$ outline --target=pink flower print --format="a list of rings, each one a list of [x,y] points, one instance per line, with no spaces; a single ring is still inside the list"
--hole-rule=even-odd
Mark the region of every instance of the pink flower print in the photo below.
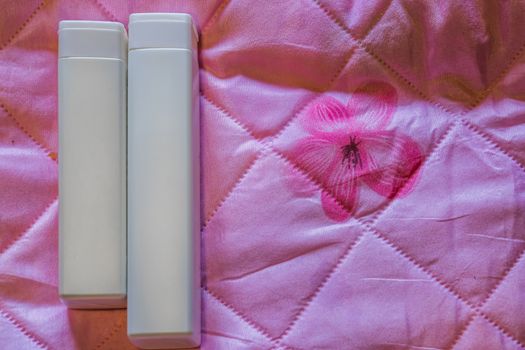
[[[380,195],[390,199],[405,195],[412,189],[415,176],[411,176],[418,170],[422,160],[422,155],[417,144],[407,136],[399,132],[386,130],[397,104],[397,94],[392,86],[383,82],[369,82],[356,90],[352,95],[346,107],[334,98],[325,96],[309,107],[301,121],[304,128],[310,135],[297,143],[292,151],[295,159],[323,184],[330,194],[323,192],[321,197],[323,210],[329,218],[338,221],[346,220],[355,210],[358,203],[358,186],[363,183]]]

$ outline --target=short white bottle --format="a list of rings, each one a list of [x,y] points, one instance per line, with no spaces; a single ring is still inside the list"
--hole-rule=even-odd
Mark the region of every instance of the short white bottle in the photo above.
[[[62,21],[59,25],[58,95],[59,143],[59,295],[70,308],[118,308],[126,306],[126,80],[127,38],[124,25],[113,22],[79,21]]]
[[[128,124],[128,336],[135,345],[147,349],[197,347],[200,343],[200,270],[199,131],[197,35],[190,15],[150,13],[146,14],[131,14],[129,23]]]

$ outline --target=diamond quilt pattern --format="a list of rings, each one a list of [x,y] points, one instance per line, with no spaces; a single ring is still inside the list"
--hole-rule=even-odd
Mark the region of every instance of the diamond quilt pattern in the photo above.
[[[295,326],[283,340],[293,348],[330,348],[334,341],[347,344],[349,348],[413,347],[444,348],[454,340],[454,333],[449,329],[463,326],[468,318],[469,310],[454,297],[445,291],[409,261],[400,256],[386,244],[367,233],[341,263],[340,268],[335,272]],[[332,337],[326,338],[325,333],[330,333]],[[304,334],[312,334],[305,339]],[[411,339],[408,344],[405,339]]]
[[[348,40],[335,23],[331,22],[323,13],[317,10],[315,4],[308,0],[298,1],[273,1],[270,7],[266,2],[251,2],[235,1],[228,3],[221,15],[221,19],[208,29],[202,39],[202,67],[222,79],[236,75],[242,75],[277,85],[308,88],[315,91],[329,84],[330,79],[344,61],[344,54],[349,48]],[[307,25],[306,18],[301,19],[298,13],[308,14],[308,21],[316,26]]]
[[[519,343],[502,333],[492,324],[485,319],[478,317],[470,324],[466,332],[458,341],[452,349],[481,349],[485,348],[490,349],[497,349],[501,348],[506,349],[522,349]]]
[[[501,320],[497,325],[503,328],[521,342],[522,347],[525,342],[525,324],[522,313],[520,312],[525,304],[525,300],[523,291],[525,287],[523,280],[525,269],[525,262],[524,255],[522,252],[521,256],[513,266],[507,270],[507,277],[501,282],[499,287],[487,302],[484,308],[485,313],[495,319]]]
[[[230,198],[207,226],[204,235],[204,277],[206,286],[242,313],[253,314],[254,321],[262,327],[273,337],[279,336],[290,322],[303,301],[312,294],[346,247],[361,233],[361,227],[355,223],[334,224],[320,214],[319,194],[315,187],[301,174],[275,155],[269,155],[260,160],[243,179],[235,191],[236,199]],[[302,202],[300,206],[287,206],[290,201]],[[285,243],[291,240],[295,241],[293,245]],[[252,233],[256,226],[256,235]]]
[[[474,102],[477,96],[483,93],[498,77],[510,57],[518,52],[525,42],[522,36],[517,34],[524,30],[524,24],[521,17],[525,4],[521,2],[491,2],[477,3],[473,1],[449,2],[416,2],[400,0],[394,0],[379,23],[369,36],[367,42],[377,53],[423,90],[445,104],[460,110],[466,107],[465,100]]]
[[[439,275],[462,296],[474,303],[481,302],[500,280],[507,267],[514,262],[525,247],[525,233],[519,229],[525,225],[525,199],[524,195],[525,175],[514,162],[507,157],[489,148],[485,141],[465,128],[461,126],[452,131],[423,169],[420,182],[412,193],[402,200],[394,202],[375,224],[376,228],[420,262]],[[480,190],[476,185],[478,181],[486,181],[491,187]],[[416,204],[423,202],[425,198],[434,200],[424,206]],[[469,265],[462,263],[462,259],[468,256]],[[478,149],[484,149],[485,156],[480,156]],[[428,183],[431,179],[428,172],[432,172],[432,183]],[[443,239],[448,236],[453,239]],[[477,200],[472,202],[474,196]]]
[[[525,90],[525,85],[523,77],[525,73],[525,50],[522,50],[520,58],[516,60],[514,64],[508,71],[504,77],[491,89],[491,93],[477,106],[464,116],[466,119],[482,128],[492,139],[510,152],[523,164],[525,164],[525,116],[523,112],[523,93]]]
[[[417,2],[400,0],[348,1],[313,0],[249,2],[241,0],[173,1],[44,0],[19,2],[6,0],[0,15],[0,345],[1,349],[134,349],[126,337],[126,311],[68,311],[57,298],[57,140],[56,95],[57,21],[63,19],[117,20],[126,23],[130,12],[167,11],[190,12],[200,30],[202,149],[202,252],[203,349],[525,349],[525,257],[524,54],[524,1],[463,1]]]
[[[207,221],[218,207],[220,202],[225,199],[227,193],[235,184],[243,172],[250,168],[260,153],[262,145],[253,138],[248,131],[237,124],[231,119],[224,117],[222,110],[207,99],[203,99],[201,107],[202,119],[202,160],[203,174],[202,189],[204,204],[203,220]],[[214,145],[223,145],[219,149]],[[224,164],[228,164],[227,168]]]

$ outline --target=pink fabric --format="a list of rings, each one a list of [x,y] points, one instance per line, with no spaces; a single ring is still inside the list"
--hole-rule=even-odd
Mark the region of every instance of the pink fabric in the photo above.
[[[0,349],[133,349],[126,337],[126,311],[68,311],[57,298],[57,155],[56,84],[57,20],[62,19],[118,20],[126,23],[130,12],[175,11],[192,13],[200,29],[203,218],[202,253],[203,349],[525,349],[525,3],[521,1],[413,1],[403,0],[185,1],[29,0],[2,2],[0,26]]]

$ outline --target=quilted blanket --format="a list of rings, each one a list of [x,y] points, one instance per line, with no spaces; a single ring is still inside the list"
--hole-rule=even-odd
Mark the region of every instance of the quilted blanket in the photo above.
[[[2,0],[0,16],[0,349],[133,349],[126,336],[126,311],[70,311],[57,297],[57,22],[62,19],[114,20],[126,23],[130,12],[173,11],[191,13],[199,26],[202,138],[202,260],[203,349],[525,349],[525,1],[513,0],[412,1],[406,0],[321,0],[221,1]]]

